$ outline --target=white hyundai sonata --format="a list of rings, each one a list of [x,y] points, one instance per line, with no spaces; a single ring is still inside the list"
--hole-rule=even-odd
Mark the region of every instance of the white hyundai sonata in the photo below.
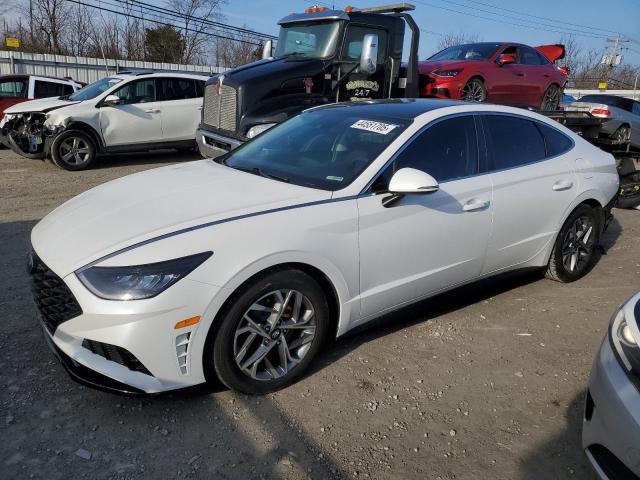
[[[155,169],[122,178],[85,192],[50,213],[33,229],[30,262],[34,296],[49,344],[75,379],[108,390],[152,393],[198,384],[217,377],[235,391],[258,394],[279,389],[299,379],[325,340],[335,337],[384,313],[466,283],[501,272],[526,267],[545,267],[549,277],[566,283],[586,275],[597,259],[596,249],[617,190],[618,178],[613,158],[544,116],[514,108],[433,100],[392,100],[326,106],[309,110],[269,130],[224,157]]]

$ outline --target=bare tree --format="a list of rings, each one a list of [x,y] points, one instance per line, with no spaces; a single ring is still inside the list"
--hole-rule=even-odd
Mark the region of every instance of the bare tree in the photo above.
[[[442,35],[438,43],[438,50],[442,50],[449,47],[464,44],[471,43],[475,43],[479,41],[479,34],[471,34],[463,32],[458,33],[450,33]]]
[[[46,48],[46,53],[62,54],[65,53],[65,48],[63,38],[65,32],[69,25],[70,19],[70,4],[62,0],[32,0],[32,5],[31,18],[33,23],[32,27],[34,34],[33,43],[38,43]]]

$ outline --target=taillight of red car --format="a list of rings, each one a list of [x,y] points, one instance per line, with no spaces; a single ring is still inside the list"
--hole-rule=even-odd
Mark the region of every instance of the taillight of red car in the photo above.
[[[603,118],[610,118],[611,116],[611,111],[606,108],[595,108],[590,111],[593,116]]]

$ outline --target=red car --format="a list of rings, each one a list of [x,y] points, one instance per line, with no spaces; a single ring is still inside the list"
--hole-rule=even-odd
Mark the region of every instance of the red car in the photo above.
[[[85,85],[67,78],[63,79],[43,76],[31,75],[0,75],[0,120],[4,114],[4,110],[11,106],[24,101],[41,98],[56,97],[71,94]]]
[[[418,63],[421,76],[421,96],[455,99],[480,102],[487,101],[494,103],[545,110],[557,110],[562,96],[562,91],[567,81],[568,69],[556,66],[553,62],[564,57],[564,45],[547,45],[533,48],[525,45],[513,43],[487,42],[452,46],[437,53],[425,61]]]

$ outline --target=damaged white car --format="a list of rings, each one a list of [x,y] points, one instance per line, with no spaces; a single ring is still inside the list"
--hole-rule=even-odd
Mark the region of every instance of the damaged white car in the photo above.
[[[199,121],[206,75],[139,72],[118,74],[104,78],[68,96],[23,102],[7,109],[0,123],[0,141],[21,155],[30,158],[51,158],[56,165],[68,170],[83,170],[93,164],[99,154],[145,151],[163,148],[190,149],[196,147],[195,132]]]

